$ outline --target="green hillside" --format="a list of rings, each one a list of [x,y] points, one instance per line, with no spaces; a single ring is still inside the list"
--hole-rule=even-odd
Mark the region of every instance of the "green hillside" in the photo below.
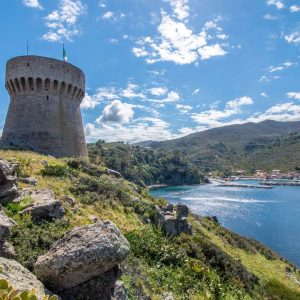
[[[129,299],[163,299],[165,293],[173,292],[174,299],[248,300],[252,299],[295,300],[300,298],[300,273],[293,265],[285,261],[272,251],[254,240],[244,238],[222,227],[215,221],[210,218],[200,217],[189,214],[188,221],[193,227],[193,235],[183,234],[176,237],[171,237],[163,233],[161,229],[153,224],[152,220],[158,206],[163,207],[167,204],[165,200],[152,198],[147,190],[128,181],[108,174],[106,167],[101,163],[92,164],[86,161],[71,159],[58,159],[29,152],[15,151],[0,151],[1,158],[12,162],[18,166],[17,170],[19,178],[31,176],[38,180],[37,185],[32,187],[25,183],[19,183],[20,188],[42,189],[47,188],[52,190],[60,201],[65,211],[64,219],[34,222],[28,214],[23,216],[18,213],[30,204],[30,199],[25,197],[18,203],[8,203],[3,207],[6,214],[13,219],[16,223],[9,241],[15,248],[17,261],[30,270],[32,270],[37,257],[47,252],[53,243],[65,233],[74,227],[93,223],[90,217],[113,221],[120,229],[130,243],[130,255],[121,265],[123,273],[122,278],[126,286]],[[70,197],[75,200],[70,202]]]
[[[241,168],[245,168],[249,170],[258,169],[263,169],[270,170],[275,168],[284,171],[293,171],[299,166],[300,158],[300,122],[287,122],[265,121],[260,123],[249,123],[238,125],[234,125],[216,128],[188,135],[182,138],[168,141],[158,142],[147,142],[146,145],[154,149],[177,150],[181,151],[188,161],[194,164],[202,170],[206,172],[219,170],[221,171]]]

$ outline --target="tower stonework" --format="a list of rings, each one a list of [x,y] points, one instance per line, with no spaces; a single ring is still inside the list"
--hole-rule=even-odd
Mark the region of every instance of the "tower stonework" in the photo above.
[[[58,157],[80,157],[87,156],[87,151],[80,109],[80,104],[84,97],[85,93],[85,75],[80,69],[66,62],[50,58],[35,56],[20,56],[12,59],[7,62],[6,71],[6,78],[5,85],[11,98],[8,112],[0,144],[1,148],[17,148],[31,150]]]

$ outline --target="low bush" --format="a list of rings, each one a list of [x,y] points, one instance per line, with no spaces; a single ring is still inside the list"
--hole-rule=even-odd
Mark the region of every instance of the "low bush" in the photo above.
[[[41,175],[44,176],[61,177],[66,177],[69,173],[68,168],[66,165],[54,164],[48,164],[50,165],[45,165],[45,166],[41,171]]]

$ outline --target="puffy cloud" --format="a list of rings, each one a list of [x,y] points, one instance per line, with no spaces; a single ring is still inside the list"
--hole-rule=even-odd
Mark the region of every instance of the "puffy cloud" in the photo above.
[[[166,2],[169,2],[173,10],[174,14],[178,19],[182,21],[182,20],[186,19],[189,15],[189,11],[188,0],[166,0]]]
[[[198,88],[194,90],[192,94],[192,96],[193,96],[199,93],[200,89]]]
[[[242,112],[241,108],[244,106],[251,105],[253,104],[253,100],[249,97],[243,96],[245,97],[238,98],[227,102],[224,110],[211,109],[197,114],[197,113],[192,114],[192,119],[198,123],[205,126],[212,127],[223,126],[223,125],[225,121],[223,120],[241,113]],[[228,124],[228,122],[225,123]]]
[[[300,6],[296,5],[292,5],[291,7],[290,5],[290,10],[292,13],[299,12],[300,12]]]
[[[182,136],[182,134],[172,134],[169,127],[169,123],[163,120],[158,118],[149,117],[147,118],[140,118],[133,120],[130,124],[126,125],[114,123],[106,123],[92,124],[90,123],[85,126],[85,133],[88,141],[90,142],[98,140],[103,139],[109,142],[116,141],[135,142],[149,140],[163,140],[170,139]]]
[[[150,91],[152,95],[156,96],[160,96],[165,95],[168,91],[168,89],[163,87],[154,87],[156,88],[152,88],[148,90]]]
[[[114,17],[114,13],[110,11],[108,11],[106,12],[102,15],[103,20],[104,19],[110,19]]]
[[[38,0],[23,0],[23,4],[28,7],[32,8],[43,9],[42,5],[40,4]]]
[[[100,124],[101,123],[116,123],[125,124],[131,122],[129,121],[133,118],[134,112],[131,104],[125,103],[123,103],[119,100],[115,100],[105,107],[103,111],[101,116],[96,120],[96,123]]]
[[[288,94],[287,92],[287,97],[291,99],[293,99],[300,100],[300,92],[289,92]]]
[[[270,6],[274,6],[278,9],[283,9],[285,6],[283,2],[279,0],[267,0],[267,5]]]
[[[178,104],[176,104],[176,108],[182,113],[189,113],[190,110],[192,110],[192,106],[188,105]]]
[[[126,98],[139,98],[144,99],[145,97],[145,95],[143,93],[139,92],[136,91],[139,90],[139,86],[131,83],[128,83],[128,85],[126,89],[125,89],[121,92],[121,96],[125,97]]]
[[[295,31],[290,34],[284,36],[285,40],[289,43],[299,44],[300,42],[300,31]]]
[[[158,35],[151,37],[149,36],[138,39],[136,45],[132,50],[135,56],[145,58],[146,62],[150,64],[161,61],[168,61],[183,65],[184,64],[188,64],[207,59],[217,56],[224,56],[227,52],[223,49],[225,45],[219,42],[229,37],[224,34],[222,28],[218,25],[219,19],[215,19],[208,22],[204,25],[200,33],[194,33],[192,29],[188,28],[185,22],[189,12],[188,0],[165,0],[170,3],[172,8],[172,13],[169,14],[162,10],[161,13],[161,21],[157,28]]]
[[[46,23],[47,28],[48,27],[49,31],[41,37],[43,39],[52,42],[56,42],[64,40],[72,41],[73,37],[80,34],[79,28],[78,30],[77,25],[78,18],[86,12],[86,7],[81,1],[77,0],[60,0],[59,9],[53,11],[45,17]]]
[[[260,114],[256,114],[253,116],[247,119],[248,122],[260,122],[266,120],[283,121],[281,122],[292,121],[300,121],[300,105],[297,105],[291,102],[287,102],[289,103],[278,104],[270,108],[265,112]]]

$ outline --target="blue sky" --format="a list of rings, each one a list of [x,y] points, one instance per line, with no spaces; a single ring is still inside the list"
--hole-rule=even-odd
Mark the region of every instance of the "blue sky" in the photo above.
[[[102,139],[109,141],[123,141],[160,140],[175,138],[193,132],[220,126],[251,121],[258,122],[267,119],[282,121],[300,120],[300,0],[294,0],[142,0],[50,0],[5,0],[1,2],[0,79],[0,131],[4,124],[9,102],[9,97],[4,87],[5,65],[8,58],[26,54],[26,41],[29,40],[29,53],[62,59],[62,44],[64,40],[69,62],[81,68],[86,73],[86,96],[81,106],[87,141]]]

